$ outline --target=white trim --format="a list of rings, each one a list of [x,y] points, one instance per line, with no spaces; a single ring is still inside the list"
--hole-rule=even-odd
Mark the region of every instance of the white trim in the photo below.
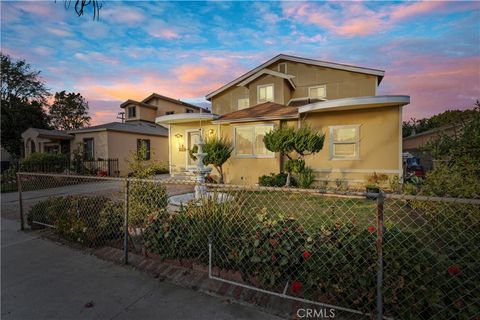
[[[251,118],[231,119],[223,120],[221,119],[212,121],[212,124],[234,123],[248,122],[261,121],[285,120],[286,119],[299,119],[299,115],[297,114],[293,114],[295,115],[281,116],[277,116],[259,117]]]
[[[171,144],[171,125],[168,125],[168,133],[169,131],[168,138],[168,143],[169,161],[169,173],[171,176],[172,172],[172,154],[171,149],[172,151]]]
[[[273,83],[271,83],[267,84],[257,85],[257,104],[267,102],[274,102],[275,96],[275,87]],[[268,87],[271,86],[272,86],[272,100],[270,100],[260,101],[260,97],[259,90],[261,88]]]
[[[269,69],[263,69],[250,77],[246,79],[237,85],[238,86],[245,86],[247,85],[259,77],[265,74],[266,74],[282,78],[288,81],[294,90],[295,89],[297,88],[291,79],[295,77],[294,76],[282,73],[277,72]]]
[[[273,124],[254,124],[256,125],[238,126],[232,126],[233,139],[234,151],[234,157],[237,158],[275,158],[275,153],[271,152],[271,155],[256,155],[255,152],[255,142],[256,132],[255,128],[260,127],[271,127],[273,131],[275,127],[275,125]],[[253,128],[252,154],[247,154],[239,155],[237,154],[236,141],[236,129],[238,128]],[[271,151],[266,150],[269,152]]]
[[[344,160],[360,160],[360,127],[359,123],[354,125],[339,125],[329,126],[329,160],[335,160],[333,161]],[[335,143],[334,140],[334,134],[333,134],[335,129],[347,129],[350,128],[355,128],[357,134],[355,142],[344,142],[345,143],[339,142]],[[352,157],[342,157],[334,156],[334,144],[351,144],[355,143],[355,155]]]
[[[208,101],[214,96],[218,94],[249,77],[264,68],[278,61],[282,60],[307,64],[341,70],[365,74],[368,74],[383,78],[385,73],[383,70],[361,67],[330,62],[310,59],[280,54],[248,72],[205,96]]]
[[[308,87],[308,98],[311,99],[324,99],[328,96],[326,95],[327,93],[326,84],[324,84],[320,85],[312,86]],[[324,88],[325,95],[320,97],[312,97],[310,93],[310,90],[313,89],[317,89],[320,88]]]
[[[177,114],[167,115],[156,117],[155,122],[158,124],[163,123],[167,124],[174,123],[191,122],[196,121],[215,120],[219,118],[220,116],[214,114],[208,113],[181,113]]]
[[[283,73],[280,71],[280,65],[285,65],[285,74],[286,74],[288,73],[287,68],[287,62],[281,62],[283,63],[279,63],[277,66],[277,70],[279,73]]]
[[[299,108],[299,113],[314,112],[328,111],[337,110],[335,111],[344,110],[361,109],[366,107],[369,108],[375,107],[396,106],[402,106],[410,103],[410,97],[403,95],[386,95],[384,96],[372,96],[348,98],[330,100],[321,102],[317,102],[306,105]]]
[[[403,183],[403,155],[402,157],[403,151],[403,140],[402,133],[403,135],[402,128],[402,124],[403,126],[402,119],[402,106],[399,106],[399,136],[398,141],[399,145],[398,149],[399,155],[398,154],[399,160],[399,171],[400,171],[399,175],[399,179],[400,183]]]
[[[393,174],[397,174],[401,173],[401,170],[393,169],[314,169],[313,168],[314,172],[325,173],[372,173]]]

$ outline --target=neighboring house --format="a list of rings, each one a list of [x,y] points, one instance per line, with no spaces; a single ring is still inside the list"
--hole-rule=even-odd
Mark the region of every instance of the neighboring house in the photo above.
[[[407,137],[403,137],[403,152],[408,152],[416,157],[420,159],[420,163],[424,169],[428,171],[433,169],[433,165],[434,157],[429,153],[422,150],[426,145],[429,141],[434,140],[438,138],[442,135],[455,136],[459,133],[460,125],[450,125],[436,128],[416,134],[415,133]]]
[[[376,96],[377,88],[384,76],[384,71],[373,69],[283,55],[277,56],[205,96],[212,104],[212,114],[184,114],[163,115],[156,118],[157,123],[169,126],[169,161],[172,175],[181,174],[195,167],[196,163],[189,157],[188,152],[196,143],[201,131],[206,136],[214,135],[230,139],[234,144],[234,152],[225,167],[225,178],[228,183],[256,184],[260,175],[281,172],[284,161],[279,155],[267,151],[263,142],[264,134],[275,127],[284,125],[299,126],[306,124],[325,133],[326,137],[323,149],[317,154],[306,157],[306,163],[315,170],[317,182],[341,180],[351,183],[361,183],[373,172],[402,176],[402,107],[410,102],[409,96]]]
[[[118,170],[120,175],[128,175],[128,161],[132,152],[139,149],[142,144],[147,148],[147,160],[154,159],[168,165],[168,131],[165,127],[155,124],[155,117],[172,112],[193,113],[210,112],[200,107],[154,93],[142,101],[127,100],[119,106],[125,109],[125,123],[114,122],[68,131],[51,130],[31,128],[22,133],[25,155],[35,152],[45,152],[71,154],[78,151],[82,153],[85,160],[95,160],[118,159]]]

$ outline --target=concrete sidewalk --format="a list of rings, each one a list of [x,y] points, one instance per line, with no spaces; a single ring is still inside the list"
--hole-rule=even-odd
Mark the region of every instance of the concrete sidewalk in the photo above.
[[[202,293],[157,280],[144,273],[98,259],[88,254],[39,238],[35,232],[26,233],[17,231],[19,226],[15,221],[2,219],[1,238],[2,242],[1,259],[1,287],[2,319],[280,319],[274,316],[249,307],[226,302],[218,298],[207,296]]]

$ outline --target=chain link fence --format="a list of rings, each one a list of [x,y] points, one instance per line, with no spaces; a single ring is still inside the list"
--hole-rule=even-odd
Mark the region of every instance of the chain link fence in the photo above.
[[[364,192],[292,189],[206,184],[208,192],[201,200],[193,201],[183,194],[193,192],[194,182],[174,180],[147,180],[20,173],[19,178],[22,216],[31,228],[49,228],[61,238],[87,246],[113,246],[125,249],[125,260],[128,261],[128,252],[133,251],[186,265],[200,264],[208,267],[210,277],[291,299],[310,302],[350,312],[358,318],[359,314],[398,319],[474,319],[480,311],[480,200],[424,197],[390,194],[366,197]]]

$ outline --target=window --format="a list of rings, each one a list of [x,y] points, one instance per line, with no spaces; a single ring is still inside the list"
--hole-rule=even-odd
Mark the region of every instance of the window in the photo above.
[[[241,98],[243,99],[238,99],[238,110],[244,109],[249,107],[249,98]]]
[[[278,72],[285,74],[287,74],[287,63],[279,63],[278,66]]]
[[[359,125],[347,125],[345,126],[338,126],[330,127],[330,155],[331,159],[359,159]]]
[[[94,139],[92,138],[85,138],[84,140],[83,138],[84,150],[84,159],[87,160],[94,160]]]
[[[194,113],[194,110],[190,109],[187,108],[186,111],[186,113]]]
[[[137,139],[137,152],[143,160],[150,160],[151,154],[150,144],[150,140],[148,139]],[[144,154],[142,156],[140,153],[142,149],[144,150]]]
[[[309,95],[309,98],[317,98],[315,99],[322,98],[326,98],[326,86],[324,85],[320,85],[322,86],[309,87],[308,91]]]
[[[256,126],[240,126],[234,128],[235,138],[235,155],[242,157],[273,157],[273,152],[268,151],[265,146],[263,140],[265,134],[273,129],[273,125],[260,125]]]
[[[128,110],[128,118],[136,118],[136,108],[134,105],[133,107],[129,107]]]
[[[175,113],[174,111],[167,111],[166,110],[165,115],[171,115]]]
[[[258,103],[270,101],[273,101],[274,99],[274,86],[273,84],[270,84],[266,85],[261,85],[257,86],[257,97]]]

